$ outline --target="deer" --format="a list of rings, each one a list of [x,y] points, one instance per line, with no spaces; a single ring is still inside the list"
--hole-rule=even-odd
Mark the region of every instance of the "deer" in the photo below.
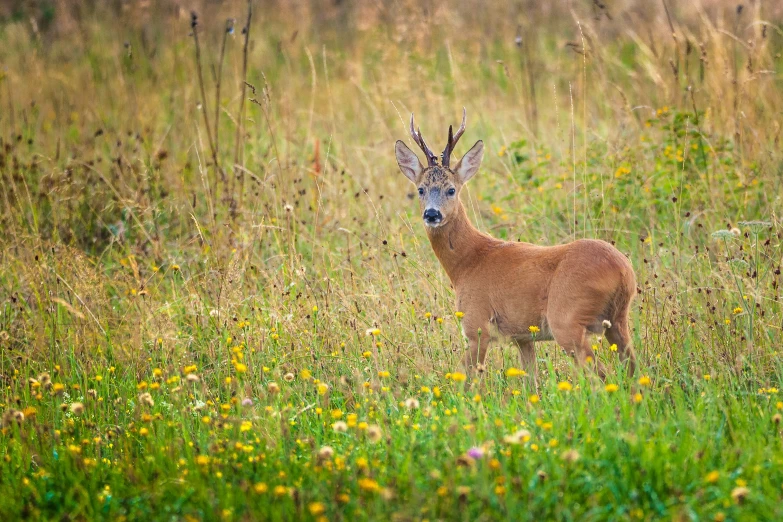
[[[455,134],[450,124],[447,144],[439,158],[429,148],[411,114],[410,136],[426,157],[427,167],[423,165],[416,154],[400,139],[395,143],[395,155],[400,170],[417,189],[421,215],[431,247],[452,284],[456,298],[456,310],[462,313],[461,326],[469,345],[462,362],[469,376],[483,371],[488,348],[500,336],[510,337],[518,349],[522,368],[537,390],[535,342],[553,340],[583,368],[588,367],[604,381],[607,369],[596,357],[589,340],[591,334],[602,334],[612,344],[631,377],[636,369],[636,359],[631,343],[629,311],[637,289],[634,271],[629,260],[609,242],[593,239],[580,239],[564,244],[549,246],[500,240],[480,231],[472,224],[460,199],[461,190],[478,171],[484,155],[484,141],[478,140],[452,168],[450,158],[466,127],[466,111],[463,107],[462,123]]]

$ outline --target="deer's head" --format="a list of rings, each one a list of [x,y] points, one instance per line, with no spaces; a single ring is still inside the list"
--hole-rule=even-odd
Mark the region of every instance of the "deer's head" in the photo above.
[[[466,112],[464,108],[461,126],[454,135],[452,126],[449,127],[448,141],[439,161],[437,156],[429,149],[422,136],[420,130],[415,128],[413,114],[411,116],[410,131],[414,141],[423,151],[427,160],[427,167],[423,166],[416,154],[407,147],[403,141],[397,140],[395,147],[396,158],[401,171],[418,189],[420,207],[425,225],[433,228],[445,225],[458,209],[460,205],[459,194],[462,187],[477,172],[483,157],[483,143],[480,139],[459,161],[453,169],[450,166],[450,157],[456,144],[464,132],[466,123]]]

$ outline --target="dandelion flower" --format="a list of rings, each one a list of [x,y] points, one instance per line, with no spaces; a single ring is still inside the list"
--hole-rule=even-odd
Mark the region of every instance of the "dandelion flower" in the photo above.
[[[468,377],[464,374],[459,372],[453,372],[455,373],[451,373],[451,379],[456,382],[464,382],[467,378]]]
[[[510,378],[517,377],[521,377],[527,375],[525,371],[520,369],[514,368],[513,367],[506,370],[506,376]]]
[[[153,407],[155,403],[150,393],[143,393],[139,395],[139,402],[144,405],[149,407]]]
[[[740,486],[733,489],[731,493],[731,496],[737,504],[741,504],[749,494],[750,490],[746,487]]]
[[[278,384],[275,382],[269,382],[267,385],[267,391],[271,394],[276,394],[280,392],[280,388]]]
[[[538,395],[534,394],[532,395],[530,395],[528,399],[531,404],[535,404],[539,402],[540,401],[540,397]]]
[[[262,494],[267,492],[268,490],[268,486],[264,483],[256,483],[253,488],[256,494]]]
[[[312,516],[317,516],[322,514],[327,510],[324,504],[320,502],[313,502],[309,504],[308,508]]]
[[[641,386],[650,386],[651,384],[651,380],[649,376],[643,376],[639,378],[638,383]]]
[[[195,383],[199,381],[199,376],[193,373],[188,373],[186,376],[186,381],[191,383]]]
[[[332,428],[335,432],[339,433],[343,433],[347,431],[348,427],[346,423],[343,421],[338,421],[332,424]]]
[[[83,403],[79,402],[75,402],[70,405],[70,410],[73,414],[78,416],[82,414],[84,411],[84,407]]]
[[[455,312],[456,319],[460,319],[464,317],[464,313],[460,311]]]
[[[405,406],[409,409],[415,409],[419,408],[419,401],[415,398],[407,398],[405,402]]]
[[[318,450],[318,458],[322,460],[327,460],[331,459],[334,455],[334,449],[330,446],[324,446]]]
[[[605,389],[608,393],[613,393],[617,391],[618,391],[619,388],[617,384],[609,383],[611,384],[606,384]]]
[[[705,476],[704,481],[708,483],[715,483],[719,480],[720,476],[720,475],[719,471],[715,470],[713,470]]]
[[[566,381],[561,381],[563,382],[558,383],[557,388],[560,391],[572,391],[572,384]]]
[[[580,455],[577,450],[571,449],[562,453],[561,457],[565,462],[569,463],[573,463],[580,459]]]
[[[293,381],[295,377],[293,373],[289,372],[288,372],[283,377],[286,382],[291,382]]]
[[[536,334],[540,332],[540,327],[533,325],[532,325],[528,327],[528,331],[532,334]]]

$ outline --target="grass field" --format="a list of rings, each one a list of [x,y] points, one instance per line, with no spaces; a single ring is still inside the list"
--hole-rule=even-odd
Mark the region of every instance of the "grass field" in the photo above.
[[[783,11],[772,3],[642,2],[547,5],[403,0],[399,2],[255,2],[246,45],[247,3],[195,2],[198,18],[171,3],[128,2],[119,12],[99,3],[43,3],[39,10],[0,12],[0,232],[0,520],[783,520],[783,436],[781,265],[783,261],[783,156],[780,143],[783,108]],[[487,149],[482,167],[461,197],[476,227],[499,238],[553,245],[584,237],[610,240],[632,260],[640,290],[631,317],[639,370],[627,377],[606,340],[595,339],[596,353],[611,370],[605,383],[580,370],[554,343],[538,343],[538,391],[520,373],[516,350],[509,341],[495,344],[483,374],[468,379],[460,363],[465,347],[451,285],[429,246],[411,185],[398,170],[392,148],[398,138],[413,146],[405,126],[412,111],[428,141],[439,151],[466,106],[469,124],[455,156],[482,138]]]

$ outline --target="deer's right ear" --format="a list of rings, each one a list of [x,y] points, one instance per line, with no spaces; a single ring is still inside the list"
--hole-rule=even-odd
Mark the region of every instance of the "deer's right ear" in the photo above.
[[[421,173],[423,172],[424,168],[415,153],[408,148],[403,141],[398,140],[395,145],[395,153],[399,168],[402,172],[411,182],[415,183]]]

